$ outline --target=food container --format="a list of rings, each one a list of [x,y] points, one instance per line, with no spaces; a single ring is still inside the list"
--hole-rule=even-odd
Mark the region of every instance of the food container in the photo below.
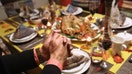
[[[94,47],[91,49],[92,61],[94,64],[98,64],[102,61],[103,57],[102,58],[103,52],[103,48],[102,48],[98,46],[96,47]]]
[[[132,39],[132,34],[129,33],[125,31],[124,32],[118,33],[117,36],[123,38],[125,41],[126,46],[129,47],[130,44]]]

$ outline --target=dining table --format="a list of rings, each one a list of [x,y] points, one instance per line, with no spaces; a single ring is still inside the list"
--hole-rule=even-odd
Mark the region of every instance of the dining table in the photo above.
[[[42,42],[44,41],[44,37],[41,37],[40,34],[42,34],[44,32],[43,29],[41,29],[37,30],[38,35],[36,37],[29,41],[24,43],[14,43],[9,40],[10,35],[16,31],[17,27],[21,24],[23,24],[23,25],[28,27],[29,26],[33,28],[38,26],[38,24],[30,24],[29,22],[25,22],[25,21],[21,23],[21,18],[18,16],[14,16],[7,19],[3,20],[0,21],[0,37],[9,45],[13,47],[13,49],[8,48],[12,51],[13,50],[17,51],[17,53],[23,52],[24,51],[29,50],[33,48],[37,48],[42,46]],[[121,51],[123,60],[121,63],[117,63],[115,62],[113,57],[111,53],[112,53],[112,48],[107,49],[109,50],[105,50],[106,56],[107,56],[109,57],[103,60],[106,62],[106,63],[108,67],[106,69],[100,70],[98,71],[99,68],[98,65],[91,63],[91,65],[89,67],[83,74],[132,74],[132,63],[129,62],[129,60],[132,56],[132,52],[125,51]],[[91,45],[88,46],[88,48],[82,48],[82,46],[86,44],[86,41],[72,41],[72,45],[88,53],[92,60],[92,57],[94,56],[90,55],[92,47],[97,46],[97,44],[99,40],[102,36],[103,35],[101,32],[101,36],[99,36],[96,40],[92,41],[91,40]],[[90,16],[94,17],[92,21],[90,22],[96,22],[97,18],[103,18],[105,15],[97,13],[96,13],[93,15],[91,15],[89,11],[84,11],[80,14],[76,16],[85,16],[92,17]],[[114,30],[115,34],[120,33],[118,32],[123,32],[124,30],[128,30],[126,31],[132,34],[132,27],[127,27],[129,28],[121,29]],[[38,72],[39,73],[44,68],[44,64],[40,64],[38,68],[40,69],[38,70],[37,68],[35,71],[33,70],[34,73],[30,73],[33,74],[38,74],[36,73],[35,72],[37,72],[36,70],[40,71]],[[47,34],[48,34],[52,31],[51,28],[48,28],[47,30]],[[132,51],[132,47],[130,44],[130,47],[128,49]]]

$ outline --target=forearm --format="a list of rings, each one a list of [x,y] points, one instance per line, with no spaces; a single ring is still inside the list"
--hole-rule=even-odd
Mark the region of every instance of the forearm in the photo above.
[[[47,61],[47,63],[42,71],[42,73],[40,74],[54,74],[52,73],[57,74],[61,74],[61,70],[63,69],[63,64],[64,62],[58,57],[55,58],[55,57],[51,58]],[[51,57],[52,57],[52,56],[51,55]]]
[[[25,71],[31,69],[32,69],[38,66],[36,63],[35,58],[34,60],[34,55],[33,50],[26,50],[28,51],[24,51],[24,52],[11,55],[3,56],[1,59],[3,64],[5,68],[8,72],[13,73]]]

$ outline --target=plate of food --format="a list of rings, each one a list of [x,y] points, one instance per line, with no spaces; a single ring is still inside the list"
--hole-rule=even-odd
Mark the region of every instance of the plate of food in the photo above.
[[[36,34],[38,33],[32,33],[32,34],[21,39],[13,39],[14,34],[13,32],[10,36],[9,40],[14,43],[23,43],[29,41],[38,35]]]
[[[9,40],[14,43],[23,43],[31,40],[36,37],[38,33],[32,28],[27,27],[23,25],[19,25],[19,26],[14,33],[13,33],[9,36]]]
[[[66,36],[72,40],[73,41],[85,41],[89,38],[91,38],[91,40],[94,40],[100,37],[101,36],[101,32],[99,28],[93,23],[88,22],[90,21],[85,21],[85,18],[84,17],[80,17],[80,18],[73,15],[66,15],[68,16],[63,16],[61,20],[55,22],[52,27],[52,30],[61,30],[61,34]]]
[[[38,16],[40,12],[39,11],[38,9],[32,9],[29,7],[25,7],[21,8],[21,10],[19,14],[20,18],[21,16],[25,21],[29,20],[27,19],[34,16]]]
[[[83,9],[79,7],[74,6],[70,4],[63,10],[62,9],[62,14],[67,15],[76,15],[82,13]]]
[[[64,67],[62,71],[62,74],[82,74],[83,73],[90,67],[91,61],[89,54],[86,52],[77,48],[76,48],[71,51],[73,55],[73,56],[67,58],[67,60],[64,65]]]
[[[121,29],[128,28],[132,26],[132,19],[128,17],[126,17],[122,25],[117,25],[119,24],[114,23],[110,25],[112,29]]]

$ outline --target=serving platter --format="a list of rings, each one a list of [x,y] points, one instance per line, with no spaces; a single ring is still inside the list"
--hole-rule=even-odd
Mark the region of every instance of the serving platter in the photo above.
[[[91,40],[94,40],[100,37],[101,36],[101,32],[98,26],[93,23],[90,23],[90,28],[93,30],[95,31],[93,32],[97,32],[96,36],[92,37],[91,36]],[[73,35],[73,36],[66,34],[62,32],[62,29],[58,29],[61,30],[61,34],[67,37],[73,41],[86,41],[88,39],[86,38],[88,37],[79,39],[77,38]],[[60,21],[56,21],[52,26],[51,29],[54,30],[58,30],[57,25],[60,25],[61,23],[61,19]]]
[[[33,12],[31,13],[28,14],[30,15],[26,15],[26,11],[21,11],[19,14],[19,16],[25,19],[26,20],[28,19],[26,18],[35,17],[33,16],[38,16],[40,12],[39,11],[38,9],[33,9]]]
[[[91,62],[91,59],[88,53],[78,48],[75,48],[70,52],[74,55],[78,55],[76,56],[81,55],[82,55],[88,58],[89,60],[84,62],[78,66],[67,70],[62,70],[62,74],[81,74],[85,72],[90,66]]]

